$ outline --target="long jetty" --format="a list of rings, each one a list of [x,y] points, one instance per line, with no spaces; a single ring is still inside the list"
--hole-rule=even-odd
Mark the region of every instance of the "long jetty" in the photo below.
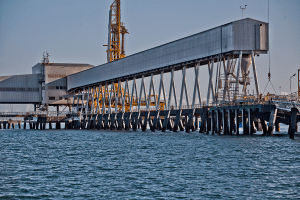
[[[280,132],[280,124],[285,124],[289,126],[288,133],[290,138],[294,138],[297,131],[298,133],[298,123],[300,119],[298,112],[300,105],[299,103],[295,103],[279,101],[266,101],[262,102],[254,101],[241,101],[239,102],[231,103],[215,106],[209,106],[201,108],[197,108],[198,104],[193,108],[184,107],[180,110],[142,111],[138,112],[116,113],[106,114],[94,113],[84,114],[72,112],[67,112],[61,113],[61,116],[50,117],[45,114],[26,113],[26,117],[20,113],[0,113],[0,117],[23,117],[25,120],[13,121],[0,121],[0,129],[14,129],[18,126],[19,129],[49,129],[62,129],[62,123],[65,129],[120,130],[135,130],[140,129],[145,132],[148,128],[152,131],[171,131],[175,132],[180,131],[192,132],[196,131],[207,134],[238,135],[253,135],[258,131],[262,131],[264,136],[273,136],[273,131]],[[240,124],[242,124],[242,133],[239,129]],[[37,118],[33,122],[33,117]]]

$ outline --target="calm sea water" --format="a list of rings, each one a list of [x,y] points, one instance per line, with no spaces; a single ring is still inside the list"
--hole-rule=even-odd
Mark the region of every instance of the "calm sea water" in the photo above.
[[[300,198],[300,139],[298,135],[294,141],[286,137],[232,136],[221,136],[200,134],[196,132],[188,134],[184,132],[175,133],[171,132],[144,132],[76,130],[0,130],[0,199],[295,199]]]

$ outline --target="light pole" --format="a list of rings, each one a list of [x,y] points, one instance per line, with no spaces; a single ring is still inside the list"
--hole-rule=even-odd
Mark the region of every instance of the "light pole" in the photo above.
[[[246,9],[246,5],[247,6],[246,4],[244,8],[242,8],[240,5],[240,9],[242,9],[242,19],[244,19],[244,9]]]
[[[296,73],[294,74],[289,78],[290,82],[290,92],[291,98],[292,100],[292,95],[291,84],[291,80],[295,75],[296,77]]]
[[[279,86],[280,90],[280,96],[281,94],[281,86]]]

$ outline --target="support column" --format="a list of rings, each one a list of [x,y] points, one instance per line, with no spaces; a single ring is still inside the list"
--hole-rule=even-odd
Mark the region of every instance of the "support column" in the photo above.
[[[231,111],[232,110],[228,109],[228,131],[229,135],[232,135],[232,124],[233,126],[232,122],[232,118],[231,120],[232,116]]]
[[[199,133],[204,133],[206,129],[207,114],[207,110],[205,109],[204,109],[202,114],[201,117],[201,123],[199,131]]]
[[[129,130],[131,128],[130,123],[131,117],[131,113],[125,113],[124,116],[125,126],[125,130]]]
[[[224,135],[228,135],[229,133],[229,127],[230,129],[229,124],[229,118],[228,113],[226,109],[223,110],[223,114],[224,120],[223,118],[224,123],[223,126],[224,124],[223,130],[224,128]]]
[[[253,135],[252,129],[253,127],[253,120],[251,116],[252,114],[250,107],[248,110],[248,131],[250,135]]]
[[[194,130],[192,131],[194,131],[198,130],[199,126],[199,116],[197,115],[195,115],[195,119]]]
[[[276,132],[280,132],[280,123],[277,121],[275,121],[275,130]]]
[[[243,135],[247,135],[248,133],[247,129],[247,125],[246,110],[244,109],[242,109],[242,123],[243,131]]]
[[[103,114],[98,114],[98,119],[97,128],[98,130],[103,129]]]
[[[267,135],[268,133],[268,128],[267,124],[265,120],[260,119],[263,132],[263,135]]]
[[[69,129],[69,121],[66,120],[65,123],[65,129]]]
[[[142,131],[146,131],[148,123],[148,121],[150,117],[150,112],[148,111],[146,115],[145,114],[144,119],[142,125]]]
[[[257,129],[257,131],[262,131],[262,127],[260,119],[258,119],[256,118],[254,122]]]
[[[140,116],[140,112],[132,114],[131,118],[132,120],[131,119],[132,123],[132,127],[133,131],[137,131],[139,124]]]
[[[116,128],[116,117],[117,113],[113,113],[110,115],[111,123],[110,128],[111,130],[115,130]]]
[[[42,126],[43,130],[47,129],[46,128],[46,123],[43,119]]]
[[[211,132],[213,136],[215,132],[215,127],[216,129],[214,122],[215,118],[214,113],[215,115],[215,111],[213,110],[211,110]]]
[[[252,62],[253,70],[255,85],[256,89],[257,97],[258,99],[260,94],[259,89],[258,80],[257,76],[256,67],[254,56],[254,53],[252,49],[251,54]]]
[[[181,123],[181,118],[182,110],[180,109],[181,110],[177,111],[175,122],[173,129],[173,132],[177,132],[179,127],[179,123]]]
[[[218,125],[217,132],[219,136],[221,134],[222,124],[222,115],[220,110],[217,110],[217,127]]]
[[[170,118],[170,110],[168,110],[166,115],[165,115],[162,128],[162,132],[165,132],[167,128],[168,122]]]
[[[298,112],[297,108],[291,108],[291,120],[289,130],[289,137],[292,139],[294,139],[295,134],[296,130],[297,120],[297,112]]]
[[[208,114],[210,114],[208,110],[207,113],[207,121],[206,119],[207,124],[206,128],[206,132],[208,135],[210,130],[211,132],[211,116]]]
[[[26,120],[24,120],[24,124],[23,129],[26,129]],[[1,126],[0,128],[1,130]]]
[[[235,127],[236,131],[235,129],[236,135],[239,135],[239,109],[235,109],[235,125],[236,129]]]
[[[189,114],[187,115],[188,119],[186,121],[186,126],[185,124],[186,132],[189,133],[192,128],[192,132],[193,131],[195,130],[194,125],[195,127],[194,122],[194,115],[195,109],[191,109]]]
[[[231,118],[230,117],[231,134],[234,132],[236,132],[235,126],[235,122],[234,118],[235,120],[234,116],[235,116],[234,110],[230,110],[230,114]]]
[[[207,105],[209,105],[210,95],[210,91],[212,94],[212,99],[214,103],[215,97],[213,82],[213,79],[212,81],[213,74],[214,60],[211,61],[210,60],[208,64],[209,78],[208,92],[207,95]]]
[[[241,65],[242,57],[242,51],[240,51],[238,65],[236,77],[235,93],[235,99],[239,98],[238,97],[239,91],[239,77]]]
[[[56,122],[56,129],[61,129],[60,122]]]
[[[277,113],[277,108],[273,108],[271,111],[269,121],[268,131],[268,135],[273,135],[273,132],[276,119]]]
[[[57,116],[59,116],[59,106],[57,106]]]

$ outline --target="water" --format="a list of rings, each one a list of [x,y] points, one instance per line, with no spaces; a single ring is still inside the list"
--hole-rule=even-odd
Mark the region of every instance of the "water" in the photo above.
[[[296,140],[291,140],[287,137],[231,136],[222,136],[180,132],[176,133],[170,132],[145,132],[74,130],[0,130],[0,199],[293,199],[300,198],[300,139],[297,135]]]

